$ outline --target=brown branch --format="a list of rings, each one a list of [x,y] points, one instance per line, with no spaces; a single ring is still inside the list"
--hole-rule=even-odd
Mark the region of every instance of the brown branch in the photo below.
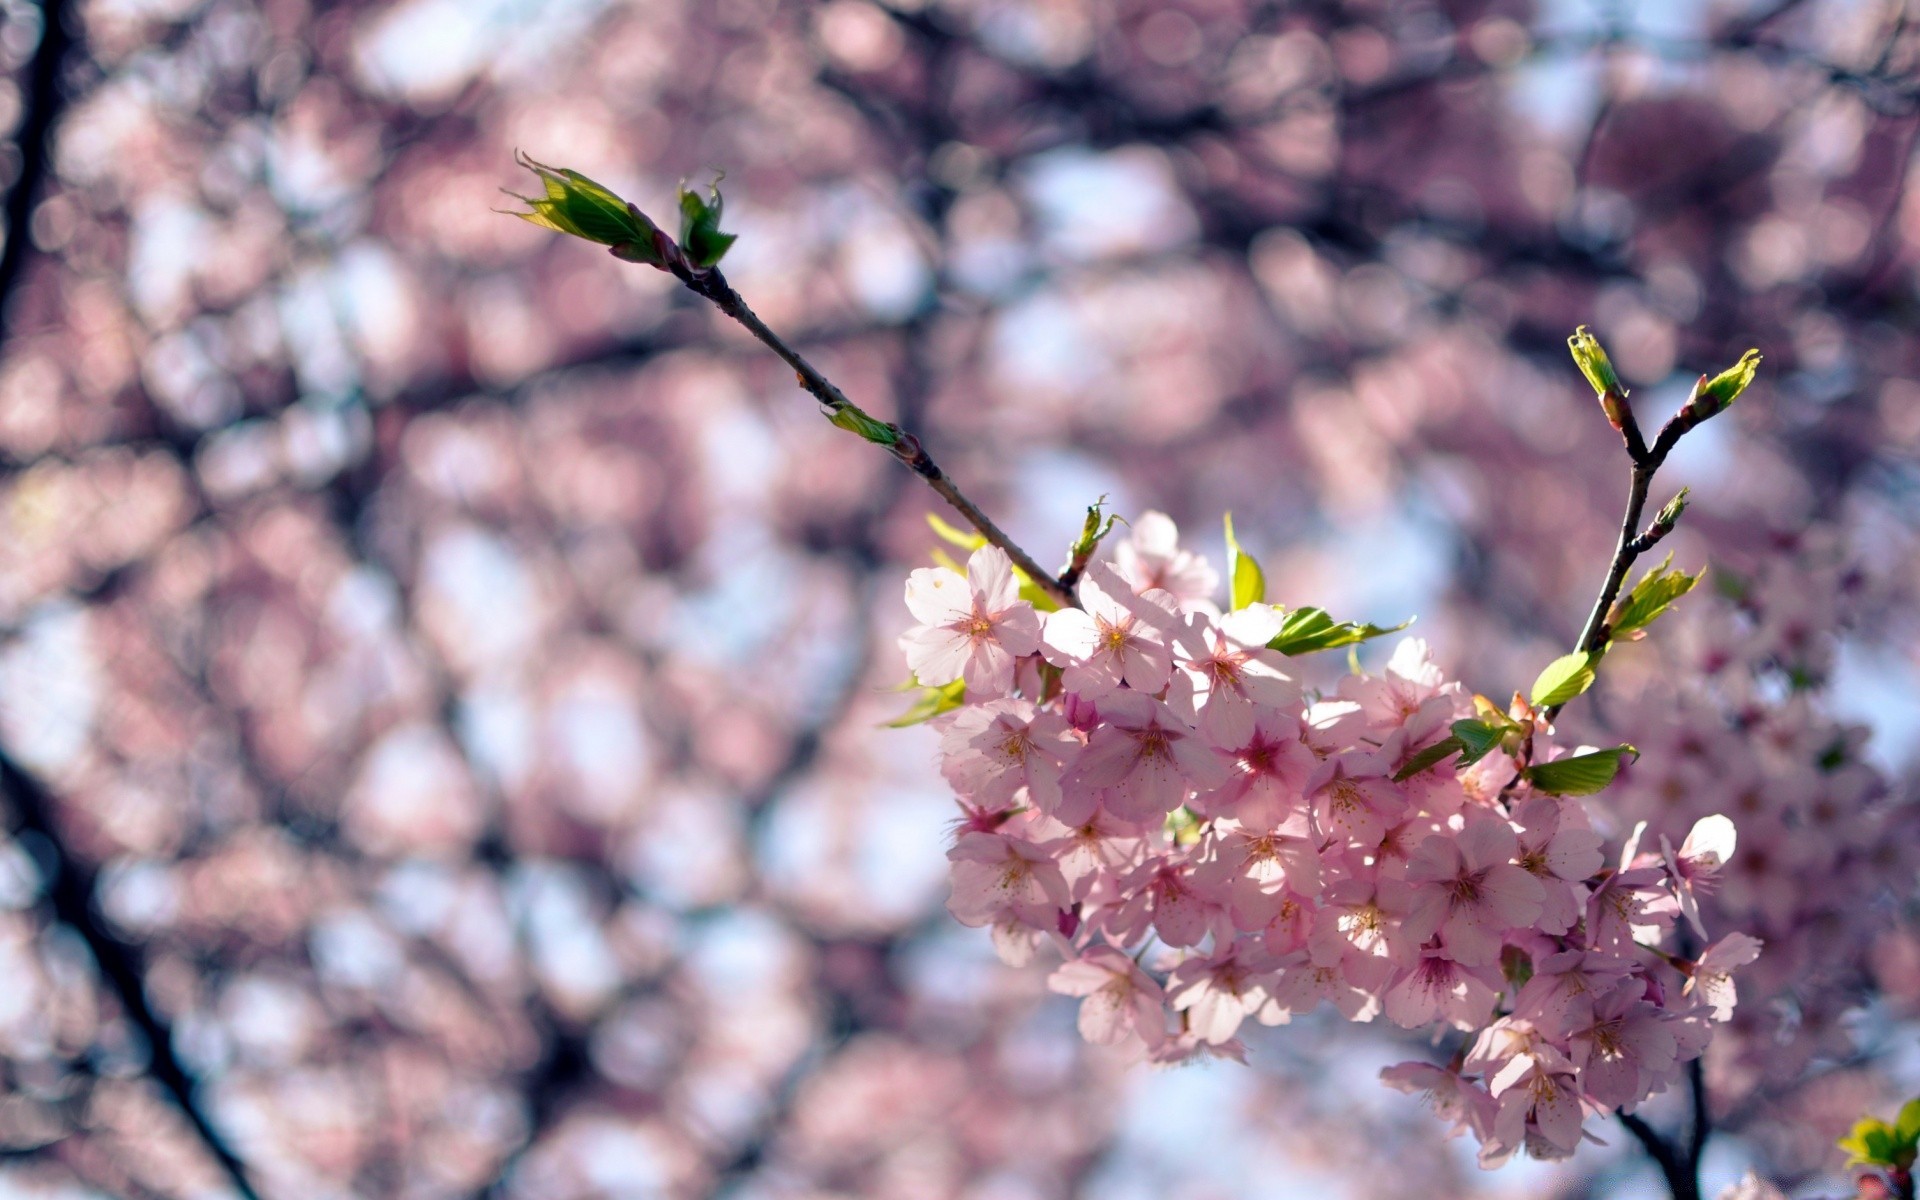
[[[1064,606],[1076,604],[1070,586],[1043,568],[953,483],[926,451],[918,438],[896,425],[874,421],[848,399],[843,392],[761,320],[717,269],[687,270],[676,265],[674,271],[691,291],[710,301],[793,368],[799,385],[836,416],[846,413],[887,432],[888,442],[868,438],[886,446],[895,457],[918,475],[970,523],[991,544],[1006,552],[1014,565]]]

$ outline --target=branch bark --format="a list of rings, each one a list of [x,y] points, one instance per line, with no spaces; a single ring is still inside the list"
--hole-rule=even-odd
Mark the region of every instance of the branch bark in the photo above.
[[[1057,601],[1066,606],[1076,605],[1071,586],[1045,569],[961,491],[929,455],[917,436],[890,423],[882,423],[894,438],[888,448],[895,458],[913,471],[969,522],[988,542],[1007,553],[1012,563]],[[761,320],[717,268],[688,272],[676,266],[674,272],[692,292],[706,298],[794,369],[799,385],[834,415],[849,412],[871,421],[843,392]]]

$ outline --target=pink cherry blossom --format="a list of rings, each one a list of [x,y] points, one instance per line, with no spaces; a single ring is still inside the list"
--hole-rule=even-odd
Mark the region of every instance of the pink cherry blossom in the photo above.
[[[1226,781],[1230,761],[1210,747],[1164,704],[1138,692],[1117,692],[1102,703],[1102,722],[1064,776],[1060,818],[1071,825],[1086,820],[1097,802],[1122,820],[1155,821],[1183,804],[1192,788],[1211,789]]]
[[[1174,1011],[1186,1013],[1187,1029],[1201,1040],[1218,1045],[1231,1039],[1245,1018],[1265,1005],[1275,976],[1271,966],[1251,959],[1237,942],[1221,953],[1208,957],[1189,958],[1176,967],[1169,978],[1168,992]]]
[[[1041,924],[1070,903],[1066,881],[1047,850],[1018,838],[994,833],[963,833],[948,855],[954,865],[949,910],[966,925],[984,925],[1006,914],[1030,924]]]
[[[1060,803],[1060,774],[1067,759],[1081,744],[1060,714],[1036,708],[1026,699],[1006,698],[966,707],[955,715],[942,740],[942,770],[957,793],[983,806],[998,807],[1009,805],[1024,788],[1035,807],[1050,812]]]
[[[1451,1138],[1470,1130],[1482,1141],[1491,1135],[1496,1106],[1490,1094],[1479,1084],[1464,1078],[1459,1072],[1419,1062],[1405,1062],[1381,1070],[1381,1080],[1395,1090],[1417,1095],[1440,1119],[1451,1123],[1446,1135]]]
[[[1379,842],[1388,826],[1396,822],[1407,806],[1403,792],[1389,777],[1388,763],[1381,756],[1365,751],[1351,751],[1329,758],[1307,782],[1307,792],[1316,802],[1316,813],[1321,828],[1354,845],[1370,848]]]
[[[1257,707],[1276,709],[1298,700],[1298,689],[1284,669],[1284,657],[1264,645],[1281,631],[1281,619],[1277,610],[1267,605],[1255,605],[1214,618],[1203,612],[1191,613],[1173,641],[1177,667],[1168,701],[1199,728],[1214,744],[1223,748],[1240,748],[1254,733]]]
[[[1731,1019],[1737,1000],[1736,991],[1731,975],[1734,970],[1752,963],[1759,957],[1763,944],[1760,939],[1738,932],[1727,935],[1706,949],[1695,964],[1684,989],[1686,994],[1695,996],[1711,1010],[1714,1020],[1723,1022]]]
[[[1704,939],[1707,933],[1700,916],[1699,896],[1715,887],[1721,870],[1733,856],[1737,838],[1733,822],[1724,815],[1714,814],[1699,819],[1694,825],[1677,854],[1664,834],[1661,839],[1663,861],[1676,884],[1676,897],[1682,912],[1697,935]]]
[[[1541,911],[1544,889],[1537,879],[1511,862],[1520,847],[1511,825],[1483,809],[1466,810],[1464,827],[1456,838],[1432,836],[1421,843],[1408,867],[1407,878],[1414,886],[1413,903],[1406,922],[1408,935],[1417,942],[1439,932],[1451,956],[1462,963],[1483,964],[1497,960],[1504,930],[1531,924]]]
[[[1064,668],[1061,685],[1069,691],[1099,702],[1123,684],[1145,693],[1158,693],[1168,684],[1173,664],[1167,641],[1175,625],[1174,600],[1168,592],[1156,590],[1137,595],[1109,567],[1096,563],[1078,585],[1081,608],[1066,608],[1047,615],[1043,651],[1048,661]]]
[[[970,555],[965,578],[946,568],[922,568],[910,573],[906,589],[907,607],[921,624],[905,632],[899,641],[916,679],[923,685],[941,686],[963,679],[969,692],[983,697],[1005,693],[1013,683],[1014,659],[1039,651],[1040,621],[1031,604],[1019,598],[1019,587],[1007,554],[996,546],[982,546]]]
[[[1220,577],[1203,557],[1178,545],[1178,528],[1168,516],[1156,511],[1147,511],[1131,522],[1129,535],[1115,546],[1115,563],[1119,574],[1139,592],[1160,589],[1169,593],[1182,605],[1210,598],[1219,587]]]
[[[1134,1036],[1153,1046],[1166,1037],[1162,987],[1126,954],[1109,946],[1094,946],[1054,971],[1048,981],[1050,989],[1060,994],[1083,997],[1078,1022],[1080,1033],[1089,1041],[1109,1045]]]

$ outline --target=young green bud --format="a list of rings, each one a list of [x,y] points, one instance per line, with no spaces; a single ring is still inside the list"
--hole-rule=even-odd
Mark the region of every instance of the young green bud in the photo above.
[[[1631,417],[1627,407],[1627,392],[1621,385],[1608,356],[1596,338],[1582,324],[1568,340],[1569,347],[1576,364],[1593,388],[1610,425],[1618,432],[1625,433]]]
[[[899,431],[892,425],[875,419],[853,404],[849,403],[831,412],[829,421],[836,426],[857,434],[870,442],[892,448],[899,440]]]
[[[1748,349],[1736,364],[1710,379],[1704,376],[1696,385],[1687,407],[1700,419],[1705,419],[1724,411],[1746,390],[1754,378],[1762,358],[1757,349]]]
[[[663,267],[659,231],[649,218],[605,187],[575,171],[547,166],[518,153],[515,160],[541,178],[546,195],[538,198],[509,193],[529,206],[530,211],[510,213],[542,227],[611,247],[616,257]]]
[[[683,186],[679,189],[678,198],[681,214],[680,243],[688,261],[693,267],[703,270],[717,265],[738,236],[722,232],[719,228],[723,206],[717,178],[708,188],[708,198],[703,199],[698,193]]]

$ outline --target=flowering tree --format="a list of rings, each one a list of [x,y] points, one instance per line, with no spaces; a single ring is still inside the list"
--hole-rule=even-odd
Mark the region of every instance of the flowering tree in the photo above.
[[[1652,1194],[1708,1127],[1707,1191],[1745,1169],[1791,1195],[1842,1191],[1836,1137],[1912,1095],[1913,962],[1914,396],[1913,25],[1899,0],[1630,5],[1423,0],[1281,5],[1225,0],[599,0],[537,5],[432,1],[60,0],[0,7],[0,124],[8,127],[0,350],[0,1192],[186,1196],[1030,1196]],[[1388,627],[1411,615],[1461,697],[1427,744],[1461,743],[1395,788],[1412,817],[1437,781],[1631,744],[1586,811],[1608,872],[1643,819],[1636,858],[1664,873],[1660,950],[1684,962],[1736,931],[1764,941],[1702,1057],[1633,1112],[1666,1161],[1595,1110],[1572,1159],[1481,1172],[1475,1148],[1378,1077],[1431,1082],[1478,1038],[1298,1003],[1285,1030],[1240,1018],[1244,1066],[1179,1039],[1234,1016],[1215,988],[1138,1015],[1120,1051],[1077,1037],[1074,988],[1116,948],[1164,992],[1192,987],[1200,951],[1253,936],[1234,925],[1231,822],[1281,830],[1273,863],[1242,872],[1241,912],[1271,901],[1255,875],[1322,880],[1312,916],[1339,905],[1357,841],[1325,848],[1342,777],[1298,813],[1310,770],[1281,716],[1370,701],[1343,662],[1349,650],[1392,693],[1394,637],[1304,654],[1264,649],[1275,637]],[[944,780],[941,740],[1003,718],[966,679],[913,703],[940,720],[880,733],[900,712],[902,580],[937,541],[962,579],[973,549],[928,536],[929,508],[970,544],[989,512],[1030,592],[1040,640],[998,704],[1028,701],[1061,758],[1186,727],[1178,779],[1139,778],[1127,814],[1185,796],[1133,849],[1228,900],[1197,947],[1167,947],[1152,878],[1099,868],[1140,910],[1068,896],[1073,933],[994,919],[993,861],[945,859],[956,790],[982,813],[1028,805],[1035,785],[970,759]],[[1683,481],[1695,503],[1621,586],[1664,557],[1706,577],[1654,625],[1615,638],[1587,691],[1525,738],[1509,695],[1583,638],[1631,463],[1563,356],[1566,331],[1597,329],[1646,429],[1751,342],[1768,353],[1754,392],[1677,444],[1634,537]],[[680,281],[488,213],[522,145],[643,200],[727,165],[728,218],[635,246],[711,258],[795,356],[845,389],[835,429],[792,402],[792,370]],[[1174,629],[1107,663],[1071,609],[1126,625],[1143,578],[1174,596]],[[1593,880],[1536,877],[1542,910],[1486,974],[1511,1009],[1518,969]],[[1026,969],[998,964],[992,935],[939,911],[958,877],[964,915],[1033,942]],[[1456,837],[1419,887],[1477,872],[1485,852]],[[1525,865],[1545,832],[1521,819],[1521,780],[1502,802]],[[1434,909],[1436,950],[1472,944],[1480,924]],[[1170,653],[1154,721],[1124,711],[1154,680],[1155,643]],[[1655,1007],[1700,1023],[1714,998],[1684,986]],[[1254,604],[1234,594],[1242,548],[1265,574]],[[1028,811],[993,832],[1046,850]],[[1895,1186],[1897,1138],[1860,1175]],[[894,439],[904,472],[842,429]],[[1186,1070],[1125,1065],[1190,1048]]]

